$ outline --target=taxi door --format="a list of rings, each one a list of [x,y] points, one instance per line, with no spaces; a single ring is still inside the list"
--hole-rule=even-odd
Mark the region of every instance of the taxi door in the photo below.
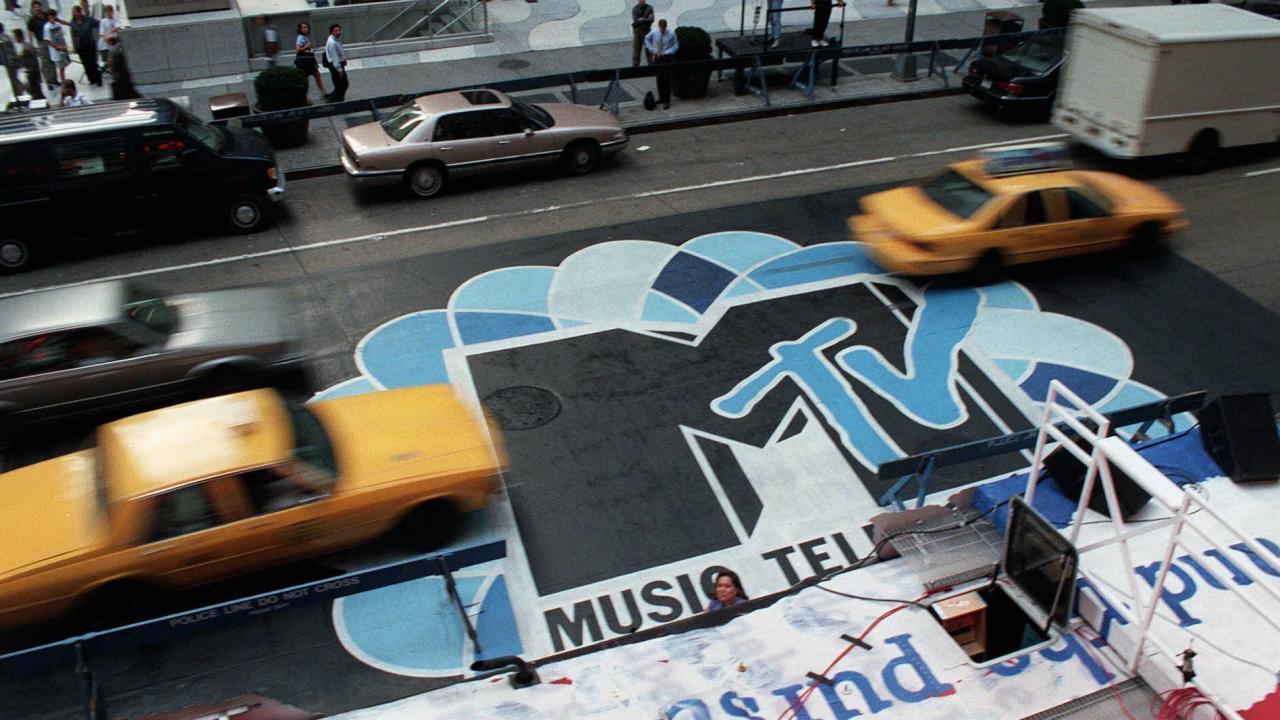
[[[1108,229],[1109,216],[1099,207],[1073,188],[1054,188],[1038,191],[1044,206],[1045,220],[1039,233],[1037,240],[1028,252],[1028,262],[1093,252],[1102,249],[1098,246],[1112,239]]]
[[[1045,218],[1043,202],[1039,192],[1029,192],[1013,198],[997,216],[994,224],[988,232],[984,234],[980,247],[976,248],[979,253],[991,248],[997,248],[1003,254],[1006,264],[1030,262],[1042,232]]]

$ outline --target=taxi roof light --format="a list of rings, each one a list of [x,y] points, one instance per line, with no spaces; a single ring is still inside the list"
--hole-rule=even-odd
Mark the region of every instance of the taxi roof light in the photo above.
[[[1069,169],[1071,165],[1066,143],[1061,142],[1043,142],[986,149],[980,152],[980,157],[984,162],[984,171],[992,177]]]

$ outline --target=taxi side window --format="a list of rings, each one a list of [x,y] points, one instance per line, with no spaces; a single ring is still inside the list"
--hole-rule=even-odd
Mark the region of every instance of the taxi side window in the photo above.
[[[171,131],[149,131],[143,135],[143,154],[149,167],[155,169],[178,167],[182,164],[182,154],[187,148],[188,144],[185,138]]]
[[[1000,229],[1021,227],[1025,224],[1027,204],[1025,196],[1020,196],[1011,203],[1009,207],[998,220],[996,227]]]
[[[328,494],[328,484],[308,474],[304,463],[289,463],[281,465],[247,471],[240,474],[240,479],[250,500],[254,515],[281,511],[320,498]]]
[[[1092,199],[1083,193],[1069,188],[1066,192],[1070,215],[1071,219],[1082,219],[1104,217],[1108,213]]]
[[[189,534],[213,528],[220,524],[220,520],[208,495],[204,484],[195,484],[164,493],[155,497],[153,506],[152,529],[150,541],[159,541]]]
[[[1044,203],[1041,193],[1037,192],[1030,192],[1025,196],[1026,200],[1026,207],[1025,224],[1030,225],[1041,224],[1046,222],[1046,215]]]
[[[59,178],[73,178],[109,174],[126,170],[126,155],[125,138],[118,136],[55,145],[52,149]]]

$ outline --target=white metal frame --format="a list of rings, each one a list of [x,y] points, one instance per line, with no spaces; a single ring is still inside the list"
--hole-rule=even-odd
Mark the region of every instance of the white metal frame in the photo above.
[[[1225,553],[1226,547],[1210,535],[1201,518],[1191,516],[1192,512],[1202,511],[1260,557],[1267,556],[1263,548],[1234,525],[1203,498],[1179,486],[1145,460],[1120,438],[1112,435],[1109,420],[1055,379],[1050,385],[1025,494],[1027,503],[1032,504],[1047,445],[1051,439],[1088,467],[1068,539],[1076,544],[1086,508],[1096,482],[1100,479],[1110,513],[1112,536],[1077,548],[1078,554],[1117,544],[1129,584],[1129,598],[1109,598],[1112,609],[1123,617],[1140,633],[1130,657],[1126,658],[1129,672],[1138,673],[1145,646],[1152,646],[1176,665],[1180,656],[1152,634],[1151,625],[1176,549],[1197,553],[1205,548],[1189,546],[1181,537],[1187,527],[1206,543]],[[1170,523],[1154,523],[1135,529],[1127,529],[1120,513],[1112,472],[1113,466],[1131,479],[1172,515]],[[1150,593],[1140,592],[1128,541],[1135,536],[1169,527],[1170,532],[1158,575]],[[1209,569],[1204,570],[1232,591],[1267,624],[1280,633],[1280,620],[1243,592],[1233,583],[1223,582]],[[1225,717],[1242,720],[1221,696],[1195,678],[1190,681]],[[1280,605],[1280,587],[1265,575],[1242,565],[1238,568]],[[1092,447],[1092,453],[1086,451],[1058,425],[1064,425]],[[1093,581],[1086,562],[1081,561],[1078,574]],[[1103,596],[1106,582],[1092,581],[1093,589]],[[1091,430],[1083,421],[1091,422],[1098,430]],[[1125,606],[1125,599],[1131,604],[1132,610]]]

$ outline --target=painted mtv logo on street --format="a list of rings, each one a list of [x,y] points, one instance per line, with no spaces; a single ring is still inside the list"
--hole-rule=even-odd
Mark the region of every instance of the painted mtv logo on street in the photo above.
[[[451,381],[502,418],[502,398],[518,397],[537,422],[517,421],[503,434],[512,466],[504,479],[511,506],[493,513],[492,533],[506,535],[518,561],[505,565],[506,585],[522,637],[535,649],[562,649],[699,612],[715,565],[738,569],[753,595],[782,589],[804,576],[840,567],[870,548],[860,528],[876,512],[884,488],[874,472],[886,460],[1028,427],[1051,379],[1059,379],[1103,411],[1161,397],[1130,378],[1133,357],[1121,339],[1089,323],[1039,310],[1033,295],[1012,281],[983,288],[921,286],[886,275],[855,242],[804,247],[760,232],[724,232],[698,237],[677,246],[645,241],[615,241],[584,248],[555,267],[506,267],[477,276],[457,288],[447,307],[400,317],[370,332],[356,350],[362,376],[327,391],[333,394]],[[980,461],[948,472],[933,488],[940,491],[1021,467],[1026,460],[1017,456]]]

